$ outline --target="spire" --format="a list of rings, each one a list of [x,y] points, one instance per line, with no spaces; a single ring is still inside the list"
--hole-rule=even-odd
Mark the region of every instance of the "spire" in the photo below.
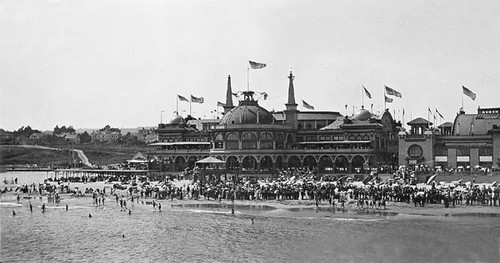
[[[289,105],[295,104],[296,106],[294,92],[294,88],[293,83],[294,77],[291,71],[290,70],[290,75],[288,76],[289,80],[288,98],[288,103],[286,104],[291,104]]]
[[[224,108],[224,113],[225,113],[229,112],[233,107],[234,109],[232,97],[231,79],[230,75],[228,75],[227,89],[226,98],[226,102]]]
[[[285,118],[286,122],[290,124],[294,129],[298,129],[298,115],[297,104],[295,103],[294,88],[293,83],[294,77],[291,71],[289,77],[288,75],[289,81],[288,100],[289,101],[285,104],[286,108],[284,112],[285,114]]]

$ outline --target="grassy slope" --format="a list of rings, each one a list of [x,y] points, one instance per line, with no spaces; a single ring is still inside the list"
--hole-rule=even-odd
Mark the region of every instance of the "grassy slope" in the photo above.
[[[83,150],[91,163],[99,165],[112,164],[120,163],[131,158],[139,151],[146,152],[148,148],[142,147],[125,147],[113,146],[75,145],[71,147],[66,147],[59,151],[55,150],[24,148],[12,146],[0,146],[0,165],[13,164],[21,165],[26,164],[37,164],[40,166],[45,166],[50,164],[59,165],[67,165],[74,159],[78,161],[79,160],[77,154],[73,154],[67,149],[72,148]]]

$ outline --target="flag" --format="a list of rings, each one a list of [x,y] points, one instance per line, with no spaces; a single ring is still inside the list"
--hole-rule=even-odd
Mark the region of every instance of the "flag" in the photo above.
[[[195,96],[191,95],[191,102],[199,103],[203,103],[204,102],[204,98],[202,97],[197,98],[199,97],[193,97]]]
[[[463,94],[467,95],[469,97],[473,100],[475,100],[476,96],[476,94],[464,86],[462,86],[463,90]]]
[[[220,107],[224,107],[225,105],[226,104],[218,101],[217,104],[218,108],[220,105]]]
[[[390,95],[395,96],[401,98],[402,98],[402,94],[399,92],[387,86],[385,86],[387,96],[388,95]]]
[[[393,99],[386,96],[385,97],[385,102],[388,103],[392,103],[393,101]]]
[[[435,108],[436,112],[440,117],[440,118],[444,119],[443,115],[439,112],[437,108],[436,109]]]
[[[249,61],[251,69],[261,69],[267,66],[266,65],[265,63],[261,63],[252,61]]]
[[[433,114],[430,108],[428,106],[428,110],[429,114],[433,115],[431,114]]]
[[[367,89],[363,86],[364,91],[366,96],[371,99],[372,98],[371,95]]]
[[[302,99],[303,105],[303,107],[309,109],[314,110],[314,107],[303,100]]]
[[[178,95],[178,100],[188,102],[190,101],[186,98],[180,95]]]

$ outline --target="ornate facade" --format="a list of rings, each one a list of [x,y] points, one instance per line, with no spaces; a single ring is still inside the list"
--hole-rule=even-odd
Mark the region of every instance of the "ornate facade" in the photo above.
[[[288,99],[282,112],[270,112],[259,105],[254,91],[241,92],[243,97],[237,106],[233,106],[230,76],[227,85],[225,113],[221,119],[199,120],[187,120],[177,115],[167,124],[159,124],[157,131],[159,141],[152,144],[148,156],[151,170],[175,172],[193,167],[196,161],[209,156],[225,161],[227,169],[242,172],[272,174],[278,169],[284,169],[292,167],[303,167],[322,173],[347,172],[363,172],[380,165],[397,165],[397,135],[399,128],[388,111],[377,117],[367,110],[362,109],[354,115],[349,117],[334,111],[298,111],[294,95],[294,76],[290,73],[289,77]]]
[[[408,123],[411,128],[409,132],[401,132],[399,135],[399,164],[409,166],[422,165],[434,168],[434,167],[439,166],[443,168],[464,168],[464,169],[477,167],[490,168],[499,168],[500,164],[500,108],[479,108],[477,114],[466,114],[463,110],[458,113],[453,123],[446,123],[437,127],[439,129],[431,128],[432,123],[422,118],[418,118]]]

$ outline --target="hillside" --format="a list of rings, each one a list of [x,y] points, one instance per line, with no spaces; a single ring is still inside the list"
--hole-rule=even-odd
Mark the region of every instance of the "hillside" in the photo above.
[[[36,164],[39,166],[55,165],[60,166],[68,166],[74,160],[79,161],[78,155],[68,148],[59,148],[56,150],[41,148],[29,148],[17,146],[8,146],[2,145],[0,148],[0,165],[15,165]],[[75,145],[74,149],[78,149],[83,150],[90,162],[97,165],[116,164],[132,158],[139,151],[144,152],[148,151],[146,147],[129,147],[93,145]]]

